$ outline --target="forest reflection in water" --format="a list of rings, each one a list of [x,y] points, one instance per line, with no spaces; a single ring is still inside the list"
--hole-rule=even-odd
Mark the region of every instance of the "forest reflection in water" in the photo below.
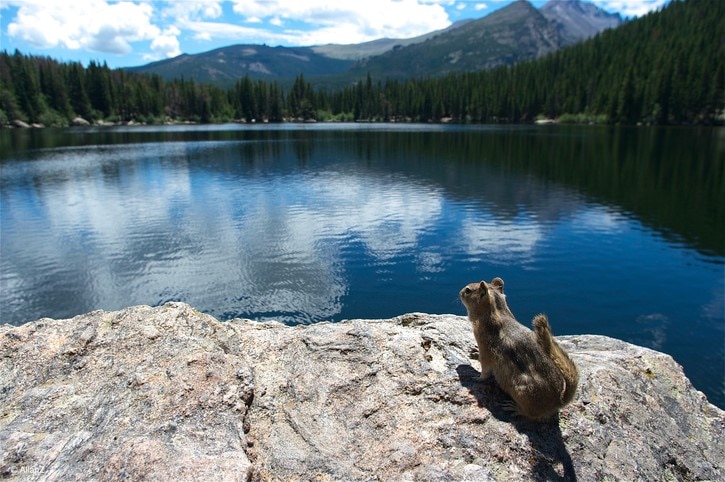
[[[276,319],[292,324],[351,318],[382,318],[413,311],[464,313],[455,293],[465,282],[501,276],[506,280],[510,304],[522,323],[540,311],[548,312],[556,333],[602,333],[672,353],[697,384],[708,384],[708,395],[723,400],[723,373],[723,264],[725,253],[725,167],[723,129],[562,127],[290,125],[273,127],[223,126],[157,127],[0,132],[1,321],[18,324],[45,316],[64,318],[87,311],[179,300],[220,318]]]

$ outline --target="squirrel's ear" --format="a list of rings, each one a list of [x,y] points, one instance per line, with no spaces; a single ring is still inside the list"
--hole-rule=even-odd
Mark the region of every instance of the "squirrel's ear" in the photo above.
[[[488,289],[487,285],[485,281],[481,281],[479,285],[479,288],[483,290],[487,291]]]
[[[491,283],[500,293],[504,293],[504,281],[499,277],[497,277],[493,279]]]

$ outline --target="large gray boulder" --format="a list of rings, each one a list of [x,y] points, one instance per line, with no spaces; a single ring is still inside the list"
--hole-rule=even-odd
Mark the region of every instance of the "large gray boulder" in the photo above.
[[[155,308],[139,306],[116,312],[93,312],[68,320],[43,319],[20,327],[0,326],[0,475],[19,480],[673,480],[725,480],[725,413],[696,391],[670,356],[605,337],[585,335],[558,338],[580,368],[581,382],[576,399],[552,422],[538,423],[512,418],[502,407],[507,397],[490,381],[481,381],[471,352],[475,345],[469,322],[460,316],[411,314],[388,320],[359,320],[294,327],[240,320],[222,323],[179,302]]]

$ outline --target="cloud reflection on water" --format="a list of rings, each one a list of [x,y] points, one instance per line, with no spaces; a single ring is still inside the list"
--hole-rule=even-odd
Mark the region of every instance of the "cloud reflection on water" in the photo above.
[[[609,131],[581,129],[568,138],[563,130],[489,129],[470,131],[444,128],[369,132],[358,125],[335,131],[309,131],[218,127],[125,129],[13,132],[21,146],[6,142],[0,158],[0,321],[18,324],[45,316],[64,318],[95,309],[118,309],[135,304],[181,300],[224,320],[232,317],[273,318],[292,323],[391,316],[410,311],[463,313],[456,292],[464,282],[501,275],[516,295],[513,303],[522,320],[544,310],[555,320],[557,333],[602,333],[655,346],[680,357],[704,386],[722,377],[722,327],[723,285],[720,235],[712,229],[722,191],[708,188],[717,171],[705,149],[696,163],[690,158],[702,137],[678,139],[665,149],[649,149],[660,137],[644,136],[613,150]],[[619,175],[621,164],[637,166],[635,179]],[[659,188],[658,179],[681,180],[682,186]],[[672,297],[672,286],[686,287],[687,297]],[[642,152],[674,154],[672,158],[641,157]],[[649,201],[639,212],[632,209],[642,200]]]
[[[240,314],[283,321],[310,322],[330,319],[341,313],[343,297],[349,292],[344,251],[359,242],[374,260],[384,262],[415,248],[421,235],[434,224],[441,211],[442,193],[415,185],[402,178],[372,176],[329,170],[258,177],[244,171],[228,177],[213,171],[199,171],[180,142],[102,150],[89,148],[68,150],[65,157],[46,162],[42,170],[54,180],[29,191],[33,203],[6,203],[7,211],[26,210],[28,205],[39,206],[36,212],[9,213],[6,219],[15,219],[14,232],[4,245],[4,285],[30,293],[65,292],[77,307],[114,309],[137,303],[157,304],[174,298],[187,301],[224,317]],[[25,229],[34,219],[46,234],[38,238]],[[37,244],[31,251],[42,255],[42,265],[27,251],[28,243]],[[223,154],[224,150],[211,149],[206,155]],[[23,310],[21,299],[11,309]]]

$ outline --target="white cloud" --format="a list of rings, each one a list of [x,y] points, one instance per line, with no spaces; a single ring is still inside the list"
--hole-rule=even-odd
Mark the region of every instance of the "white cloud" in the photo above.
[[[617,12],[626,17],[641,16],[649,12],[659,8],[666,4],[668,0],[600,0],[597,4],[598,7],[610,12]]]
[[[72,2],[63,2],[48,0],[25,0],[21,2],[10,0],[9,3],[18,7],[17,15],[13,21],[8,24],[8,35],[25,41],[36,47],[45,48],[62,47],[74,50],[83,49],[107,53],[126,54],[132,51],[131,42],[154,39],[161,34],[160,29],[151,22],[153,10],[152,4],[123,2],[109,3],[104,0],[76,0]]]
[[[477,12],[478,11],[484,10],[488,8],[488,5],[484,3],[478,3],[474,5],[474,8]]]
[[[195,33],[194,38],[198,40],[227,39],[232,39],[236,41],[247,43],[269,43],[278,42],[284,37],[261,28],[254,28],[219,22],[189,21],[180,26],[185,29]]]
[[[333,2],[322,0],[233,0],[233,10],[247,26],[227,22],[207,21],[188,13],[200,11],[193,8],[176,10],[177,15],[176,24],[180,29],[194,32],[194,38],[202,40],[225,39],[242,43],[261,43],[291,45],[313,45],[331,43],[356,43],[383,37],[406,38],[449,26],[450,22],[446,13],[441,5],[420,0],[371,0],[365,3],[351,2]],[[164,14],[170,14],[172,10],[166,10]],[[279,31],[283,25],[287,29]]]
[[[222,2],[215,0],[194,0],[174,1],[170,0],[167,7],[163,9],[163,16],[179,20],[189,20],[212,19],[220,17],[223,13]]]
[[[450,21],[445,10],[440,4],[417,0],[368,0],[364,2],[345,2],[326,0],[233,0],[233,10],[247,20],[254,19],[292,21],[302,25],[298,30],[304,30],[307,34],[303,39],[299,39],[294,31],[285,32],[280,38],[286,42],[288,35],[300,45],[308,42],[317,43],[340,43],[359,42],[384,37],[411,37],[448,26]]]
[[[147,56],[148,59],[159,58],[168,58],[175,57],[181,54],[180,45],[177,37],[180,33],[179,29],[173,26],[166,29],[157,37],[151,42],[151,48],[154,53],[153,56]]]

